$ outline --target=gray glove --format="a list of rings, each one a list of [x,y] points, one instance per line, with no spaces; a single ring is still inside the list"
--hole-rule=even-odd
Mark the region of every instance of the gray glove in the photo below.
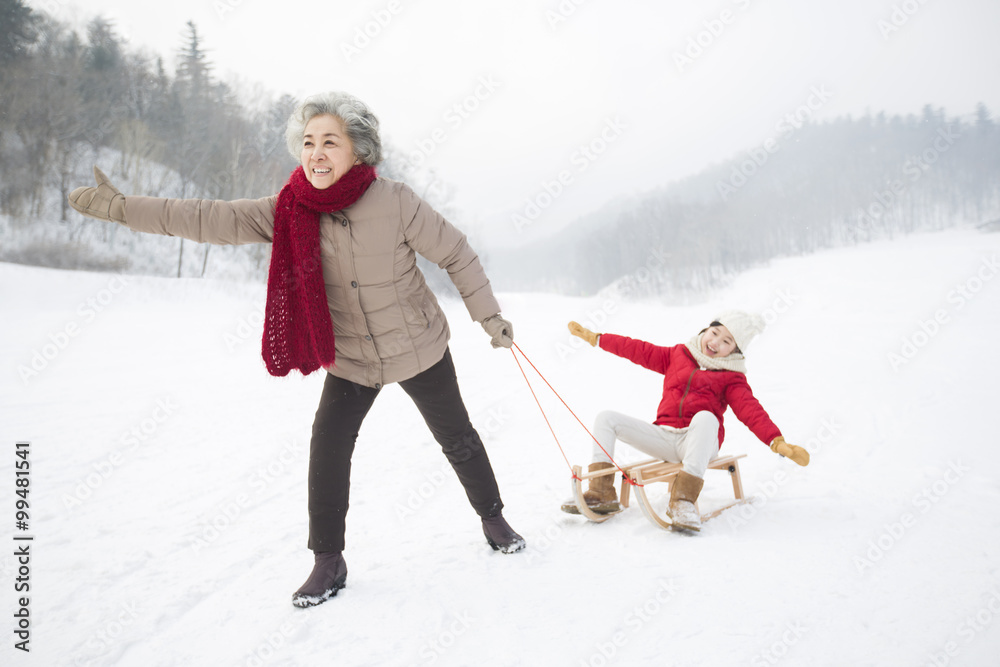
[[[112,221],[125,224],[125,198],[110,182],[107,176],[95,166],[94,174],[97,187],[82,187],[74,189],[68,197],[69,203],[73,208],[86,216],[106,221]]]
[[[485,319],[481,323],[485,331],[491,335],[491,343],[494,348],[504,347],[505,348],[511,348],[513,341],[513,327],[511,323],[503,318],[497,313]]]

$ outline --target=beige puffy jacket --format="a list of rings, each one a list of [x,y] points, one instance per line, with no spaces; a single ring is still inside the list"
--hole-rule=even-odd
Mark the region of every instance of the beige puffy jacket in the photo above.
[[[320,215],[321,252],[327,297],[335,332],[336,362],[326,370],[336,376],[373,388],[407,379],[437,363],[444,356],[450,333],[444,314],[416,264],[416,252],[445,269],[458,289],[473,320],[480,321],[501,311],[479,259],[464,235],[402,183],[378,178],[354,205],[333,214]],[[183,237],[194,241],[221,244],[267,243],[272,239],[277,195],[261,199],[229,201],[188,200],[127,196],[125,201],[126,225],[136,231]]]

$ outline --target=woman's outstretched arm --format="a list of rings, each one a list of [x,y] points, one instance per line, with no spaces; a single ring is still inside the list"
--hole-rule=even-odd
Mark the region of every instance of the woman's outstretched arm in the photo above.
[[[119,223],[136,231],[179,237],[199,242],[227,245],[271,242],[273,238],[274,212],[277,196],[258,199],[244,199],[232,201],[221,201],[194,199],[176,199],[136,196],[125,197],[99,169],[94,167],[96,186],[77,188],[68,197],[74,209],[90,217]]]

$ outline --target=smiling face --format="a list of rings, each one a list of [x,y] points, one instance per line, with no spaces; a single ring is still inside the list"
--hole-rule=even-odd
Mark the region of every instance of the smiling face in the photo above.
[[[301,156],[301,163],[307,179],[317,189],[326,189],[333,185],[356,164],[361,163],[354,154],[353,145],[344,130],[342,121],[334,116],[325,114],[313,117],[305,126]]]
[[[720,358],[725,357],[732,353],[737,347],[733,336],[725,326],[721,325],[711,326],[703,333],[701,341],[701,349],[702,353],[711,358]]]

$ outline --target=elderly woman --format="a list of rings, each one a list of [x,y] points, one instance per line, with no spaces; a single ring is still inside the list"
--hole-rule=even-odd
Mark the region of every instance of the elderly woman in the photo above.
[[[503,505],[490,461],[461,397],[448,344],[450,334],[446,318],[415,262],[417,252],[447,270],[473,320],[480,322],[496,347],[511,347],[513,326],[500,316],[500,308],[478,258],[461,233],[404,184],[377,177],[374,168],[383,159],[377,119],[362,101],[338,91],[307,99],[289,118],[286,135],[289,150],[301,163],[278,195],[255,200],[215,201],[123,196],[96,167],[97,187],[79,188],[70,195],[71,206],[85,215],[122,224],[134,230],[218,244],[272,243],[262,353],[269,373],[282,377],[295,369],[306,375],[322,367],[327,373],[312,431],[308,477],[309,547],[315,554],[314,570],[292,599],[297,607],[322,604],[345,586],[347,570],[343,556],[352,454],[361,423],[384,385],[397,382],[413,401],[455,471],[493,549],[512,554],[526,545],[501,516]]]

